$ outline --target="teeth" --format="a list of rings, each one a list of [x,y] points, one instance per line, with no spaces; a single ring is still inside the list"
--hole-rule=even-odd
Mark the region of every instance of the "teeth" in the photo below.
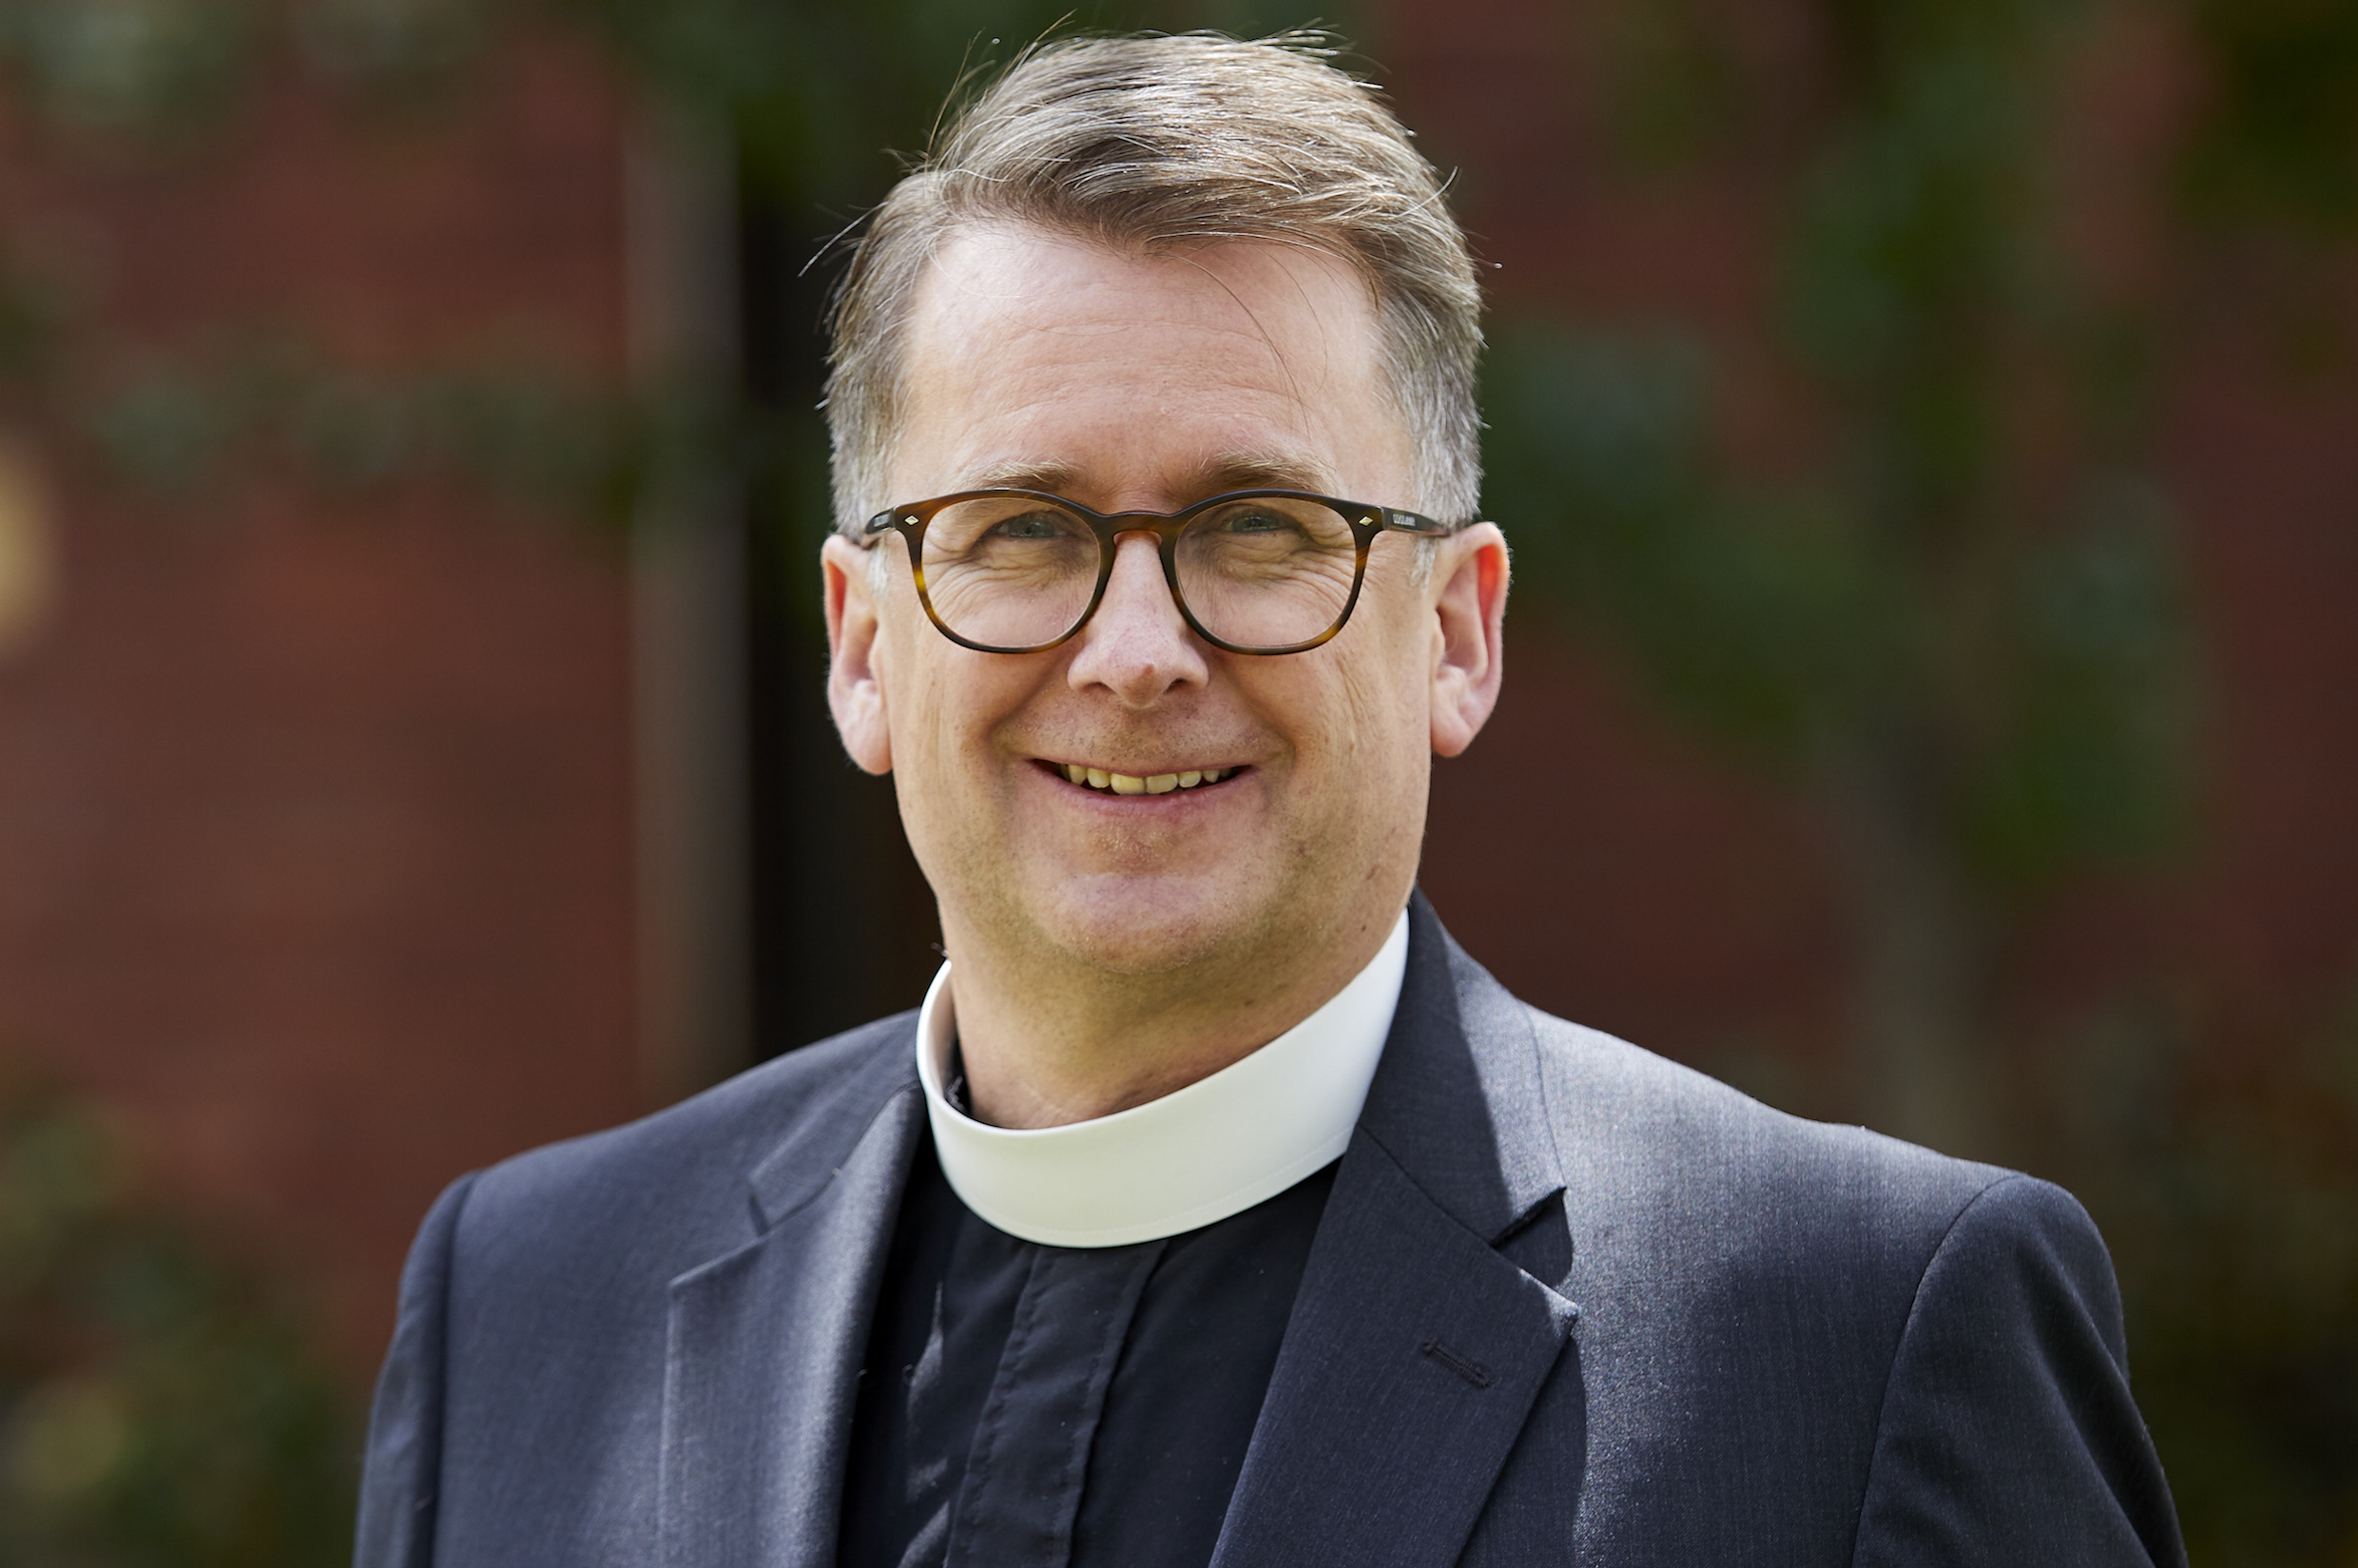
[[[1119,795],[1163,794],[1218,782],[1234,769],[1201,769],[1140,777],[1089,767],[1083,765],[1057,765],[1069,782]]]

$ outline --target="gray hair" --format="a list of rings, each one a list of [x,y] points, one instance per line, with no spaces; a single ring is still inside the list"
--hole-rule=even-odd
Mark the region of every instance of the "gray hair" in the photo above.
[[[1372,87],[1336,68],[1321,37],[1297,31],[1251,42],[1210,33],[1079,38],[1034,47],[948,121],[925,160],[888,193],[857,243],[831,314],[833,347],[827,391],[837,528],[855,539],[872,513],[903,498],[881,495],[891,446],[903,407],[901,338],[928,262],[958,226],[995,220],[1022,223],[1150,254],[1234,239],[1305,245],[1349,262],[1369,287],[1391,396],[1410,434],[1417,507],[1453,524],[1470,522],[1479,502],[1479,420],[1475,398],[1481,299],[1474,266],[1437,174]]]

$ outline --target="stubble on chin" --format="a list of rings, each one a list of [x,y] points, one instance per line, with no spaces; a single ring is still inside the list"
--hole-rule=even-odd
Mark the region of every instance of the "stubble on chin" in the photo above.
[[[1041,916],[1042,934],[1074,968],[1133,979],[1171,977],[1234,957],[1233,950],[1250,946],[1249,938],[1234,929],[1238,911],[1229,880],[1213,875],[1188,878],[1111,873],[1071,876],[1047,892]]]

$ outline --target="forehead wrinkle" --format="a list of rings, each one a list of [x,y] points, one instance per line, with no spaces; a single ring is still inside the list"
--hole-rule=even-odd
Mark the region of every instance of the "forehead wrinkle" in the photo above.
[[[1320,369],[1330,393],[1338,379],[1347,379],[1344,360],[1358,358],[1363,350],[1372,363],[1380,358],[1382,331],[1378,303],[1364,281],[1345,258],[1313,246],[1301,246],[1292,255],[1308,261],[1308,266],[1287,265],[1282,259],[1276,267],[1291,289],[1304,319],[1313,325],[1320,349]],[[1333,299],[1322,300],[1311,274],[1319,269],[1346,282],[1343,314],[1338,318],[1327,313]],[[1271,341],[1271,350],[1286,366],[1290,379],[1293,363]]]
[[[1290,357],[1280,346],[1266,325],[1228,281],[1193,255],[1184,255],[1181,260],[1217,286],[1251,325],[1251,337],[1256,337],[1279,373],[1285,384],[1284,394],[1299,408],[1306,409],[1309,405]],[[1306,300],[1307,293],[1299,280],[1281,267],[1296,289]]]
[[[934,406],[966,425],[993,423],[1034,406],[1094,401],[1103,395],[1135,396],[1141,385],[1120,366],[1106,379],[1103,392],[1092,396],[1092,358],[1086,351],[1061,363],[1018,358],[997,377],[976,376],[975,366],[991,358],[976,343],[995,333],[1031,339],[1117,339],[1135,334],[1142,322],[1053,320],[1028,327],[1009,324],[1014,311],[988,321],[960,322],[945,311],[923,322],[928,329],[911,333],[912,369],[935,373],[914,375],[903,424]],[[1248,350],[1229,360],[1228,389],[1249,399],[1259,396],[1305,414],[1316,407],[1305,399],[1291,361],[1234,291],[1215,277],[1246,319],[1181,322],[1188,331],[1236,339]],[[1052,483],[1025,483],[1016,474],[1071,472],[1071,466],[1050,458],[1021,458],[966,466],[971,480],[960,488],[1004,487],[1053,489]],[[1162,382],[1165,389],[1191,387],[1201,377],[1201,368],[1173,369]]]

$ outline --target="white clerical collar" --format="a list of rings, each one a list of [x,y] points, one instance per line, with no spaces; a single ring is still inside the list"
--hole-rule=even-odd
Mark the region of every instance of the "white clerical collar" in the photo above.
[[[946,962],[928,990],[917,1031],[918,1064],[939,1163],[952,1188],[972,1211],[1001,1230],[1034,1243],[1070,1248],[1108,1248],[1167,1237],[1214,1223],[1280,1193],[1343,1154],[1361,1112],[1396,1010],[1405,970],[1409,925],[1404,912],[1376,957],[1334,997],[1300,1023],[1237,1063],[1160,1098],[1098,1119],[1034,1131],[995,1128],[964,1114],[945,1097],[944,1074],[957,1035]]]

